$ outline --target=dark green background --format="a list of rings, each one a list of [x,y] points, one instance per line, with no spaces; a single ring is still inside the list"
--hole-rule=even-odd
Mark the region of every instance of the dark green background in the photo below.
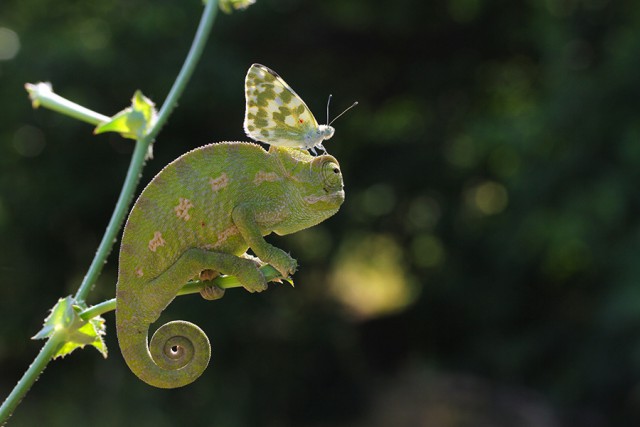
[[[106,315],[108,360],[89,348],[52,363],[16,411],[10,426],[278,426],[579,427],[630,426],[640,423],[640,77],[640,3],[604,0],[298,1],[262,0],[245,12],[219,16],[206,52],[177,110],[157,140],[154,158],[144,171],[143,184],[180,153],[212,141],[243,139],[244,75],[253,61],[275,68],[302,96],[321,122],[325,122],[325,97],[333,92],[333,116],[357,99],[361,104],[335,123],[336,136],[324,146],[341,161],[348,196],[339,214],[314,229],[269,241],[291,252],[301,262],[294,289],[277,285],[259,296],[231,290],[221,302],[207,302],[195,296],[179,298],[166,312],[166,319],[185,318],[202,326],[215,346],[212,364],[197,383],[174,392],[149,388],[127,370],[116,345],[112,313]],[[133,145],[115,135],[92,136],[92,127],[50,111],[32,110],[22,84],[50,80],[58,93],[108,116],[125,107],[136,88],[161,104],[185,56],[201,12],[199,1],[1,1],[0,25],[17,33],[21,47],[14,59],[0,61],[0,393],[3,400],[43,344],[29,340],[58,298],[75,292],[93,256],[117,198]],[[114,296],[117,261],[115,250],[88,301],[96,303]]]

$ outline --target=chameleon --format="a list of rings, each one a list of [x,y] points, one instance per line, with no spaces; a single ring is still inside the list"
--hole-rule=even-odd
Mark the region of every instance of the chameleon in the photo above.
[[[259,267],[269,263],[286,279],[297,269],[297,262],[286,252],[266,242],[264,236],[273,233],[285,235],[316,225],[335,214],[345,199],[343,180],[338,161],[332,156],[326,154],[315,157],[303,149],[270,145],[268,151],[261,146],[250,142],[221,142],[203,146],[184,154],[169,164],[154,177],[142,192],[132,208],[124,228],[119,256],[116,296],[116,331],[121,352],[130,370],[144,382],[159,388],[182,387],[195,381],[207,367],[211,353],[210,343],[205,333],[195,324],[180,320],[167,323],[160,327],[148,342],[149,329],[187,281],[194,278],[208,280],[220,274],[235,276],[248,292],[259,292],[267,289],[267,282]],[[225,291],[211,284],[200,292],[205,299],[219,299]],[[249,248],[255,256],[246,254]]]

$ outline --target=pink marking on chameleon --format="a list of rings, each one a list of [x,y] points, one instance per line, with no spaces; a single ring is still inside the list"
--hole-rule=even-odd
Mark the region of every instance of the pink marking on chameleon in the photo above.
[[[144,273],[142,267],[138,267],[135,269],[135,273],[137,277],[141,277],[140,278],[144,276]]]
[[[218,233],[217,238],[218,236],[218,240],[214,246],[218,246],[225,242],[231,236],[239,234],[239,230],[236,226],[232,226]]]
[[[154,238],[150,240],[148,245],[149,249],[153,252],[156,252],[157,248],[166,244],[166,242],[162,237],[162,236],[161,232],[157,231],[154,234]]]
[[[174,208],[177,217],[184,220],[184,221],[188,221],[191,217],[188,210],[194,207],[190,200],[183,198],[179,198],[179,204]]]
[[[274,172],[270,172],[258,171],[255,176],[253,182],[255,185],[259,185],[264,182],[273,182],[281,180],[282,178]]]
[[[223,172],[219,177],[215,178],[210,178],[209,183],[211,186],[213,192],[216,192],[225,187],[228,185],[229,179],[226,173]]]

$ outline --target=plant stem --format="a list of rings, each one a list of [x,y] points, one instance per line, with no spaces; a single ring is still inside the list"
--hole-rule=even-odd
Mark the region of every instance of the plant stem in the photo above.
[[[54,93],[51,84],[41,82],[36,84],[26,83],[25,88],[29,94],[33,107],[37,108],[41,106],[88,123],[95,125],[110,119],[108,117],[90,110],[80,105],[66,99]]]
[[[217,13],[218,7],[218,0],[210,0],[206,2],[205,8],[194,39],[186,59],[173,85],[158,114],[157,122],[147,135],[150,140],[153,140],[167,120],[170,114],[177,104],[177,102],[194,71],[200,57],[203,51]]]
[[[159,112],[157,120],[145,137],[137,141],[136,146],[125,181],[113,214],[94,258],[75,296],[76,303],[83,303],[93,284],[99,276],[116,239],[129,207],[139,180],[148,148],[166,122],[188,82],[203,51],[217,11],[217,1],[212,0],[207,3],[195,36],[187,57],[172,87]]]
[[[204,288],[213,284],[221,288],[226,289],[241,287],[239,280],[234,276],[220,276],[211,281],[195,281],[189,282],[178,292],[177,296],[192,294],[200,292]],[[116,309],[116,299],[114,298],[87,308],[79,313],[79,317],[86,321]],[[275,268],[270,265],[265,265],[260,268],[267,282],[276,280],[280,278],[280,274]]]
[[[218,1],[209,0],[206,4],[199,26],[187,57],[180,72],[159,112],[158,119],[146,136],[137,141],[125,182],[107,229],[88,271],[75,296],[76,303],[82,303],[102,270],[105,261],[113,245],[127,212],[138,182],[148,148],[170,115],[194,70],[204,48],[217,11]],[[36,358],[0,407],[0,425],[4,425],[17,406],[43,371],[63,341],[63,335],[55,332],[47,341]],[[64,99],[53,93],[50,87],[44,97],[34,97],[34,91],[42,88],[35,85],[26,86],[35,107],[41,105],[92,124],[97,124],[108,119],[108,118]]]
[[[74,298],[76,303],[82,303],[85,299],[95,281],[100,274],[107,258],[114,244],[122,224],[127,214],[129,205],[132,200],[144,166],[144,160],[148,151],[149,141],[143,138],[137,141],[125,180],[113,213],[101,242],[90,266]]]
[[[10,416],[42,372],[44,371],[53,354],[55,354],[64,341],[63,334],[53,334],[44,345],[36,357],[23,376],[16,385],[12,391],[0,407],[0,425],[4,425]]]

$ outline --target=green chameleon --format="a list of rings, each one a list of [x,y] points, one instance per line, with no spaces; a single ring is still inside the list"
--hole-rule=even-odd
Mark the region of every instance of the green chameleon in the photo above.
[[[206,281],[220,274],[236,276],[245,289],[251,292],[260,292],[268,287],[259,265],[271,264],[285,279],[295,271],[297,263],[290,255],[266,242],[263,237],[273,232],[281,235],[293,233],[319,223],[336,213],[344,199],[343,181],[337,160],[329,155],[313,157],[303,149],[271,146],[268,152],[258,145],[245,142],[224,142],[204,146],[184,154],[164,168],[144,190],[134,205],[124,229],[120,253],[117,292],[116,328],[122,354],[130,369],[141,379],[151,385],[163,388],[181,387],[194,381],[205,370],[210,358],[211,348],[206,334],[194,324],[183,321],[169,322],[158,329],[148,345],[147,339],[149,327],[169,304],[187,281],[197,276]],[[212,285],[200,292],[205,299],[221,298],[224,290]],[[258,258],[245,254],[249,247]]]

